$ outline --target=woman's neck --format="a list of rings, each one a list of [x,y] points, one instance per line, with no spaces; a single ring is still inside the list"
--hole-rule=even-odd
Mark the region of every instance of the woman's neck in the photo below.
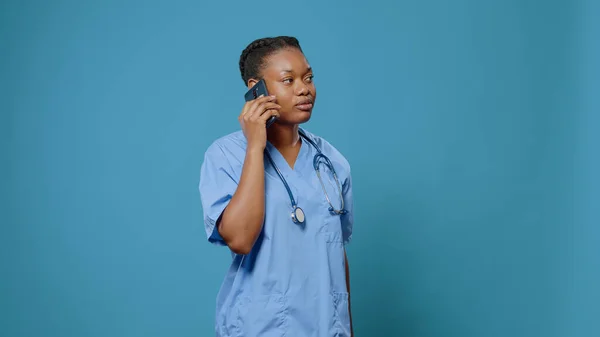
[[[267,137],[269,141],[280,153],[285,159],[289,166],[293,169],[301,146],[301,141],[298,130],[299,129],[298,125],[286,126],[288,125],[279,125],[273,124],[267,131]]]
[[[299,125],[281,125],[273,124],[267,131],[267,137],[270,143],[279,150],[283,150],[296,148],[299,144],[300,138],[298,130],[299,130]]]

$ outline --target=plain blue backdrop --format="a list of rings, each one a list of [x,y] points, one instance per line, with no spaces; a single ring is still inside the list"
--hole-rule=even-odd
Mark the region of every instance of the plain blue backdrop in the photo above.
[[[466,337],[600,337],[600,291],[599,98],[598,1],[377,1],[371,2],[65,1],[3,1],[0,5],[0,54],[1,220],[0,336],[38,336],[213,336],[215,297],[231,257],[226,249],[207,244],[197,186],[203,153],[212,140],[237,129],[245,89],[238,71],[238,55],[254,38],[286,34],[298,37],[313,68],[319,97],[312,119],[305,127],[329,140],[345,154],[353,168],[356,216],[354,239],[348,249],[351,271],[353,317],[357,336]]]

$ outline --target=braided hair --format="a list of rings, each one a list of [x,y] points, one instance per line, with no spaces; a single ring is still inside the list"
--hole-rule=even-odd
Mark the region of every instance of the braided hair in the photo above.
[[[259,79],[266,57],[282,49],[291,48],[295,48],[302,52],[302,50],[298,41],[295,37],[287,36],[279,36],[277,37],[270,37],[258,39],[252,42],[245,48],[241,54],[239,62],[240,73],[245,85],[246,85],[251,78]]]

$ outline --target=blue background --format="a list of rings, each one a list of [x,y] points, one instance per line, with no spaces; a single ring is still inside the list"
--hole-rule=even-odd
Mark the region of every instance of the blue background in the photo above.
[[[598,1],[419,1],[333,2],[79,1],[3,1],[0,5],[0,49],[1,225],[0,336],[212,336],[215,298],[230,258],[227,250],[206,243],[197,184],[204,149],[216,138],[236,129],[245,89],[239,75],[238,58],[243,48],[256,37],[290,34],[298,37],[315,71],[319,98],[308,129],[328,139],[345,154],[353,167],[356,215],[354,238],[348,252],[351,266],[353,313],[357,336],[467,337],[524,336],[600,337],[600,160]]]

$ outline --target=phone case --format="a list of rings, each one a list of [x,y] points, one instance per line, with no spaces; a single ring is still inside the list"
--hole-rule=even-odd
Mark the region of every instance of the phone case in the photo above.
[[[247,91],[245,95],[245,99],[246,101],[250,101],[255,99],[262,95],[267,96],[268,96],[268,92],[264,80],[260,80],[249,90]],[[266,125],[267,129],[269,127],[275,122],[276,118],[274,115],[267,120]]]
[[[264,80],[260,80],[249,90],[247,91],[245,95],[245,99],[246,101],[250,101],[255,99],[262,95],[267,96],[268,96],[268,94]]]

